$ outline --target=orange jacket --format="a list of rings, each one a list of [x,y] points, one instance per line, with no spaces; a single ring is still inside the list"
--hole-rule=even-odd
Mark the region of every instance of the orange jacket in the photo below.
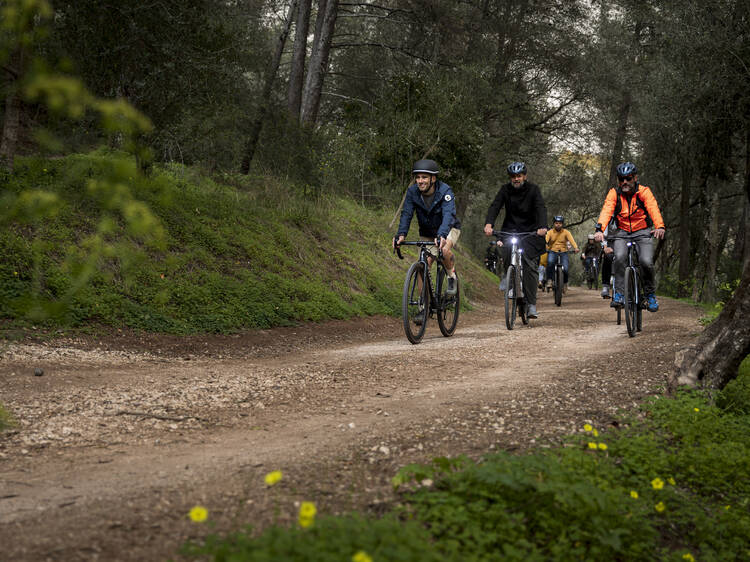
[[[597,222],[597,230],[604,230],[612,219],[616,209],[618,196],[620,200],[620,211],[614,218],[617,227],[628,232],[633,232],[647,228],[646,217],[650,217],[654,228],[666,228],[656,200],[650,188],[636,183],[636,189],[628,204],[627,198],[616,188],[611,188],[607,195]]]

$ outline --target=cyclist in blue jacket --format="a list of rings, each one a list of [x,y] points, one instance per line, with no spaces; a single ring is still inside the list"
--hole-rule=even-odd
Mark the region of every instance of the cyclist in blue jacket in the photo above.
[[[448,273],[447,294],[455,294],[457,290],[455,267],[455,257],[452,251],[460,236],[460,222],[456,215],[456,208],[454,195],[450,186],[437,179],[439,172],[438,164],[434,160],[425,159],[415,162],[412,171],[414,182],[407,190],[402,210],[397,234],[394,240],[394,247],[402,242],[408,232],[413,215],[416,211],[419,228],[419,235],[422,240],[434,241],[443,252],[443,263]],[[429,248],[433,258],[429,260],[430,266],[437,255],[437,248]]]

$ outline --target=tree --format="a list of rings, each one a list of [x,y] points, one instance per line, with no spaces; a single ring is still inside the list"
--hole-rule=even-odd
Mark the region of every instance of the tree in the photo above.
[[[324,80],[327,72],[332,40],[336,22],[339,0],[319,0],[318,13],[316,21],[315,36],[313,42],[308,71],[305,82],[301,108],[301,119],[304,124],[314,125],[317,120]]]

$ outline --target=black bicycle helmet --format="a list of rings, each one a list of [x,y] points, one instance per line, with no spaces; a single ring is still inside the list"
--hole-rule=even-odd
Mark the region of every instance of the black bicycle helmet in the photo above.
[[[637,174],[637,168],[634,163],[629,162],[625,162],[618,165],[616,169],[617,174],[619,177],[623,177],[631,175]]]
[[[438,165],[435,161],[428,159],[422,159],[415,163],[412,170],[412,174],[422,173],[426,173],[434,175],[438,175],[439,171]]]
[[[522,174],[527,174],[527,169],[525,163],[521,162],[512,162],[507,169],[509,175]]]
[[[553,217],[553,222],[559,222],[564,223],[564,216],[562,215],[557,215]]]

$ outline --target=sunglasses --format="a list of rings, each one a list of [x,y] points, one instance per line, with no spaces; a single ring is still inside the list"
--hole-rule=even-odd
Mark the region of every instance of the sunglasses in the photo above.
[[[620,182],[629,181],[633,180],[634,176],[633,175],[630,175],[626,176],[618,176],[619,183]]]

